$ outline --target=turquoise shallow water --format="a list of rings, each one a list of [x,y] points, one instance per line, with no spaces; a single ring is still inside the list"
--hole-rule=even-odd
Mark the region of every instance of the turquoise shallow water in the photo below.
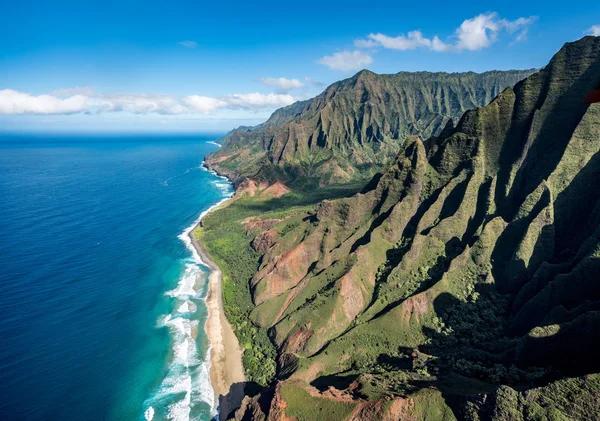
[[[147,419],[208,420],[215,414],[212,389],[208,381],[206,357],[208,345],[204,331],[207,269],[200,265],[184,242],[182,234],[204,211],[232,192],[228,182],[200,168],[203,156],[219,147],[210,143],[219,136],[117,136],[101,137],[0,135],[0,358],[0,412],[2,420],[143,420]]]

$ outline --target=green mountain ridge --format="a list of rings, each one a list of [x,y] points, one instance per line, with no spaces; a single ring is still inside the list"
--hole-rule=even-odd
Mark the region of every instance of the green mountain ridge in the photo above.
[[[382,419],[498,421],[519,420],[597,420],[600,416],[600,367],[600,188],[600,104],[586,104],[584,98],[600,81],[600,37],[586,37],[564,46],[546,67],[499,94],[486,106],[465,112],[455,127],[449,125],[425,141],[410,135],[396,157],[356,195],[317,201],[301,200],[292,192],[275,199],[240,190],[237,201],[208,217],[204,232],[208,250],[232,268],[232,249],[239,257],[252,255],[257,269],[232,287],[244,288],[235,305],[246,299],[245,315],[252,323],[255,338],[267,336],[276,348],[242,337],[249,355],[258,361],[268,361],[275,352],[277,368],[273,379],[256,377],[257,371],[248,371],[249,377],[270,386],[248,395],[235,415],[236,420],[266,419],[271,420],[378,420]],[[248,329],[245,322],[233,325],[239,333]],[[234,312],[231,299],[225,297],[226,311]],[[236,242],[227,243],[231,231],[236,233]],[[217,224],[228,214],[227,226]]]
[[[396,74],[380,75],[364,70],[351,78],[334,83],[313,99],[299,102],[275,111],[268,121],[256,127],[243,127],[228,133],[221,141],[223,148],[206,158],[206,166],[235,180],[250,178],[259,181],[279,181],[298,184],[300,180],[310,179],[323,185],[370,177],[392,161],[409,135],[418,135],[424,138],[436,135],[452,120],[457,120],[466,110],[485,105],[505,88],[510,87],[532,73],[533,70],[492,71],[479,74],[472,72],[461,73],[401,72]]]

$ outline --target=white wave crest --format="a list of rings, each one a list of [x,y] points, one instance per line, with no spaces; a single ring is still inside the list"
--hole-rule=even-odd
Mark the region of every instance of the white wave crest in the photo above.
[[[208,266],[201,258],[197,251],[193,245],[190,236],[192,232],[201,221],[203,217],[207,214],[213,209],[220,205],[229,199],[233,193],[230,195],[225,197],[219,202],[200,214],[200,215],[192,225],[185,229],[183,233],[178,236],[179,239],[184,242],[186,246],[191,252],[193,257],[193,261],[197,263],[201,264],[206,267]]]
[[[167,292],[166,295],[183,299],[196,296],[197,292],[194,288],[198,279],[202,276],[202,272],[200,268],[195,264],[187,264],[184,272],[178,284],[176,289]]]
[[[201,403],[210,405],[212,416],[217,415],[214,390],[210,382],[210,344],[203,360],[197,348],[196,337],[200,321],[193,319],[198,307],[194,300],[199,300],[197,285],[206,275],[199,265],[207,266],[193,246],[190,235],[206,214],[233,196],[233,189],[225,177],[221,177],[210,171],[220,179],[215,181],[223,196],[222,200],[202,213],[178,238],[182,240],[193,256],[183,261],[185,268],[175,288],[165,294],[175,300],[174,313],[161,316],[157,321],[157,327],[169,329],[174,356],[167,369],[167,373],[156,392],[145,404],[146,408],[144,415],[146,421],[152,421],[156,414],[174,421],[190,421],[191,413],[194,406]]]
[[[193,301],[187,300],[177,309],[178,313],[191,313],[196,312],[197,308],[196,304]]]
[[[148,407],[144,413],[144,417],[146,420],[147,421],[152,421],[152,420],[154,416],[154,409],[151,405],[150,407]]]

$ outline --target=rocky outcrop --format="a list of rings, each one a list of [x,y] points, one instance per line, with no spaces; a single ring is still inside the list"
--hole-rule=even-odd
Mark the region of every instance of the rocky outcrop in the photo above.
[[[600,371],[597,355],[600,324],[600,105],[583,101],[600,79],[600,37],[587,37],[564,46],[543,69],[502,92],[486,106],[466,112],[455,127],[441,129],[443,120],[427,133],[439,134],[425,142],[411,136],[387,170],[375,176],[362,192],[349,198],[325,201],[293,227],[281,233],[266,230],[255,237],[256,247],[264,252],[260,269],[251,281],[255,305],[251,318],[268,329],[280,355],[287,382],[305,382],[320,386],[350,376],[358,377],[363,401],[352,401],[357,405],[345,419],[386,419],[370,396],[376,392],[389,397],[406,396],[429,385],[457,397],[436,407],[445,418],[422,418],[422,406],[414,419],[533,419],[531,412],[561,414],[572,419],[595,419],[584,408],[599,412],[597,396],[590,403],[576,394],[569,397],[580,406],[567,407],[560,401],[549,401],[534,385],[548,384],[544,393],[563,400],[565,387],[589,397],[597,391],[597,376],[554,381],[564,376],[580,376]],[[316,106],[334,91],[327,90],[325,97],[304,106],[322,121],[308,148],[342,147],[341,136],[363,146],[386,131],[399,133],[387,111],[380,116],[366,112],[375,106],[364,105],[362,116],[369,116],[369,135],[362,125],[353,125],[326,106]],[[273,164],[299,158],[302,118],[288,115],[289,133],[271,138],[267,161]],[[369,86],[364,104],[397,89],[383,84],[367,72],[339,85]],[[336,130],[324,122],[325,109],[335,114]],[[387,375],[363,382],[359,374]],[[287,414],[282,396],[277,411]]]
[[[266,123],[252,128],[243,127],[230,132],[220,141],[224,148],[206,157],[206,166],[237,181],[245,178],[301,184],[310,179],[323,185],[371,176],[391,162],[409,135],[416,135],[425,138],[440,134],[443,128],[458,120],[465,111],[488,103],[502,91],[531,74],[534,70],[518,71],[495,71],[478,74],[472,72],[460,73],[401,72],[389,75],[380,75],[364,70],[353,77],[333,84],[321,94],[311,100],[296,103],[275,112]]]

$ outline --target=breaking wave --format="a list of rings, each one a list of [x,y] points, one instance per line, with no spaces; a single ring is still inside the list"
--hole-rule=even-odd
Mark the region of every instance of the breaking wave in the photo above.
[[[197,340],[199,326],[198,313],[198,305],[204,305],[205,297],[201,296],[201,287],[208,282],[208,268],[194,247],[190,238],[190,233],[210,210],[219,205],[232,196],[233,192],[231,185],[226,178],[216,175],[219,179],[212,182],[221,192],[223,199],[212,207],[202,213],[194,223],[187,228],[179,236],[191,253],[192,257],[182,261],[185,267],[175,288],[164,294],[174,300],[173,311],[169,314],[159,317],[157,328],[168,328],[171,339],[172,356],[164,377],[154,394],[145,403],[144,420],[149,421],[165,420],[182,421],[196,420],[200,415],[214,417],[217,413],[214,390],[210,382],[210,343],[204,357],[200,355]]]

